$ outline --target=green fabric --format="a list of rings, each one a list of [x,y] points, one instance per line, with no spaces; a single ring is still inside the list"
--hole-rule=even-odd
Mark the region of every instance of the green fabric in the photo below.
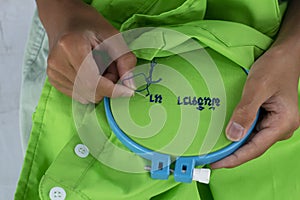
[[[204,46],[208,46],[226,57],[247,69],[249,69],[254,60],[267,49],[272,42],[271,38],[263,34],[252,28],[239,23],[215,20],[202,20],[187,23],[183,25],[185,26],[180,25],[164,26],[172,30],[177,31],[197,40]],[[146,59],[151,59],[156,55],[150,51],[150,56],[147,52],[147,50],[143,50],[143,55],[141,55],[137,52],[137,56]],[[154,34],[150,33],[151,37],[147,36],[147,32],[142,40],[151,40],[157,42],[157,40],[165,40],[162,38],[152,38]],[[164,44],[164,49],[169,49],[169,47]],[[181,49],[181,46],[176,47]],[[134,49],[134,43],[132,47]]]
[[[300,149],[300,138],[299,136],[300,130],[298,129],[292,138],[286,141],[282,141],[274,145],[262,156],[239,167],[232,169],[222,169],[213,171],[210,186],[215,199],[226,200],[242,199],[244,200],[263,199],[278,200],[282,199],[289,200],[294,200],[299,198],[300,194],[300,179],[299,181],[300,174],[299,170],[300,164],[299,160],[297,156]]]
[[[154,29],[142,34],[132,42],[129,41],[131,49],[140,49],[134,51],[137,57],[150,60],[156,57],[161,57],[161,59],[155,59],[158,63],[156,75],[153,80],[162,78],[163,80],[169,78],[169,72],[163,71],[164,67],[160,68],[159,64],[168,66],[185,76],[186,80],[192,80],[186,85],[179,86],[185,89],[191,83],[195,92],[195,96],[200,97],[210,97],[207,84],[200,75],[197,76],[198,71],[192,70],[193,66],[189,63],[193,61],[200,62],[207,68],[213,67],[211,63],[204,63],[206,55],[196,50],[201,45],[195,45],[190,38],[193,38],[200,42],[213,59],[223,79],[226,91],[226,98],[220,100],[227,103],[223,109],[227,109],[226,118],[223,129],[223,133],[229,120],[233,110],[240,98],[246,75],[240,66],[249,69],[255,58],[257,58],[263,51],[267,49],[272,40],[256,30],[244,25],[232,22],[216,21],[207,21],[203,20],[187,23],[183,26],[180,25],[166,26],[169,31],[162,29]],[[122,98],[113,100],[113,113],[120,127],[124,132],[133,135],[132,139],[138,143],[150,149],[161,149],[161,152],[173,155],[199,155],[220,149],[228,145],[229,143],[224,134],[222,134],[216,145],[211,150],[201,149],[202,143],[207,133],[210,122],[215,123],[211,118],[211,110],[206,110],[202,113],[195,111],[181,120],[181,112],[186,112],[176,105],[176,96],[167,88],[159,88],[155,89],[156,85],[151,88],[153,93],[162,94],[168,101],[163,101],[162,105],[166,110],[167,120],[163,122],[163,113],[156,113],[157,119],[162,122],[158,126],[163,128],[159,131],[149,125],[151,121],[150,117],[147,117],[151,105],[148,98],[141,100],[140,96],[134,97],[131,103],[130,116],[124,111],[127,99]],[[197,120],[193,120],[198,114],[201,119],[196,135],[194,136],[193,128]],[[182,55],[173,56],[174,52],[183,54],[188,51],[188,62],[180,58]],[[185,128],[179,129],[182,121],[186,121],[181,124],[190,123],[186,125],[190,131],[186,132]],[[154,42],[158,48],[152,49],[146,48],[142,49],[139,48],[151,46]],[[131,128],[133,123],[136,123],[140,126],[149,127],[144,129],[135,127]],[[176,136],[178,137],[166,149],[162,149]],[[184,91],[178,94],[182,96],[186,95],[194,96]],[[133,33],[124,34],[125,41]],[[144,71],[137,69],[136,74],[143,72],[147,73],[143,67]],[[176,77],[168,79],[176,84]],[[222,123],[220,114],[216,123]],[[240,34],[244,36],[240,40],[236,40]],[[229,61],[218,54],[219,53],[230,59]],[[189,140],[195,141],[191,145]],[[186,151],[186,144],[190,145]],[[218,132],[217,127],[213,131]],[[155,114],[151,117],[155,119]],[[176,32],[184,33],[182,35]],[[216,78],[219,76],[215,74]]]
[[[160,150],[160,152],[173,155],[184,155],[188,156],[209,153],[206,151],[200,151],[206,135],[210,126],[214,127],[210,133],[215,132],[222,132],[221,136],[211,151],[219,150],[230,143],[226,138],[224,132],[233,110],[240,98],[245,80],[247,76],[243,69],[231,61],[225,58],[219,54],[207,48],[206,50],[214,61],[214,63],[205,62],[207,54],[200,50],[197,50],[179,55],[169,56],[166,58],[155,58],[157,64],[152,75],[153,80],[162,79],[160,83],[151,85],[149,89],[153,95],[158,94],[163,95],[162,103],[158,104],[149,102],[151,97],[149,96],[145,98],[139,95],[134,96],[128,100],[128,98],[111,99],[112,112],[119,127],[135,141],[143,146],[153,150]],[[214,97],[209,91],[207,83],[190,62],[201,62],[201,66],[208,68],[212,68],[215,63],[221,75],[220,77],[224,83],[226,94],[226,98],[221,98],[220,92],[216,92]],[[202,112],[196,109],[197,105],[189,106],[178,106],[178,95],[181,99],[187,96],[196,97],[201,97],[220,98],[220,106],[215,106],[214,111],[204,104]],[[134,74],[144,73],[148,75],[149,67],[137,67]],[[153,105],[163,107],[166,111],[155,111],[151,110],[151,118],[148,114]],[[222,123],[222,114],[227,110],[225,122],[219,131],[217,128],[217,123]],[[140,81],[144,88],[145,81],[141,80],[137,77],[135,81],[138,86]],[[213,112],[217,120],[211,119]],[[217,79],[219,74],[216,74],[211,77]],[[189,57],[188,61],[179,56]],[[143,64],[149,66],[149,61]],[[182,79],[177,73],[183,75]],[[155,56],[160,57],[159,52]],[[129,100],[129,106],[125,105]],[[191,90],[188,89],[191,83]],[[125,112],[129,108],[129,113]],[[199,125],[197,118],[199,116]],[[143,43],[147,43],[146,39]],[[138,126],[134,126],[135,122]],[[164,149],[168,145],[168,147]]]
[[[119,0],[115,1],[109,0],[92,0],[92,5],[117,28],[123,31],[126,30],[138,27],[147,26],[157,26],[181,24],[196,20],[201,20],[206,19],[238,22],[254,28],[267,35],[273,37],[278,30],[281,22],[282,15],[281,8],[285,3],[279,5],[278,0],[258,0],[254,2],[246,0],[176,0],[169,1],[161,0],[143,0],[134,2],[131,0]]]
[[[290,140],[276,144],[263,156],[235,169],[219,170],[213,171],[210,185],[211,193],[207,187],[199,186],[194,181],[190,184],[176,183],[171,175],[168,180],[160,181],[151,179],[148,173],[142,168],[149,163],[126,149],[110,131],[104,113],[103,103],[96,105],[88,105],[72,104],[72,100],[58,91],[46,80],[39,103],[33,118],[33,127],[15,197],[16,200],[24,200],[49,199],[49,190],[55,186],[63,187],[67,194],[67,199],[92,199],[119,200],[164,199],[168,200],[182,199],[203,200],[210,199],[210,194],[215,200],[256,199],[294,199],[300,196],[300,185],[298,168],[300,164],[296,156],[300,149],[298,133]],[[207,1],[185,0],[169,2],[156,0],[150,1],[115,0],[111,1],[100,0],[90,2],[100,12],[117,28],[124,30],[142,26],[161,26],[185,34],[200,43],[212,57],[221,71],[227,86],[226,93],[234,93],[229,89],[236,89],[240,95],[242,86],[234,83],[245,81],[245,77],[230,77],[231,73],[241,74],[240,67],[249,69],[254,60],[265,51],[272,42],[271,38],[278,28],[280,20],[277,1],[265,0],[250,4],[246,1],[231,1],[230,8],[237,7],[229,12],[212,13],[216,1]],[[181,49],[181,55],[196,55],[199,50],[194,49],[189,40],[183,40],[176,38],[163,40],[162,34],[155,29],[141,35],[128,45],[133,49],[146,39],[157,39],[157,41],[167,41],[163,49],[134,51],[140,62],[147,62],[156,56],[158,63],[175,66],[178,71],[189,74],[191,69],[188,64],[177,56],[170,55],[170,51]],[[79,158],[74,152],[75,145],[83,143],[87,144],[91,154],[85,158]],[[233,108],[239,97],[235,96],[233,102],[228,103],[227,121]],[[254,17],[249,21],[238,14],[248,10]],[[227,141],[223,135],[219,148]],[[73,115],[75,105],[77,115]],[[236,18],[230,15],[237,12]],[[274,6],[267,6],[269,1]],[[191,79],[192,83],[198,81]],[[262,12],[253,12],[257,10]]]
[[[256,1],[238,0],[207,0],[207,6],[206,19],[214,19],[229,21],[233,21],[248,25],[269,36],[274,36],[278,30],[281,20],[281,15],[280,8],[277,1],[271,0]]]
[[[233,169],[222,169],[214,170],[212,174],[210,185],[211,190],[215,199],[226,200],[243,199],[247,200],[260,199],[281,200],[279,199],[293,200],[298,199],[300,195],[300,170],[299,172],[300,162],[297,156],[300,150],[300,129],[298,128],[290,139],[283,141],[281,141],[272,146],[267,152],[258,158]],[[298,88],[298,98],[300,98],[300,82]]]
[[[38,195],[42,199],[49,199],[49,191],[54,186],[59,186],[64,188],[68,195],[67,199],[138,199],[149,199],[161,194],[164,198],[156,197],[160,199],[182,199],[188,194],[193,199],[200,199],[197,189],[196,183],[188,184],[181,184],[177,183],[171,178],[167,181],[156,181],[151,179],[148,173],[143,170],[144,165],[140,165],[142,173],[127,173],[110,168],[100,162],[92,156],[82,159],[75,155],[74,150],[75,145],[82,143],[76,131],[71,108],[72,102],[70,98],[65,96],[50,85],[47,81],[43,90],[42,96],[34,117],[35,122],[26,155],[25,164],[22,171],[22,174],[16,194],[14,199],[37,199]],[[118,154],[118,150],[108,146],[106,141],[98,143],[98,147],[102,149],[100,157],[106,157],[111,160],[115,160],[119,165],[125,165],[128,160],[128,156],[124,158]],[[103,106],[103,102],[97,106],[98,120],[102,122],[105,120]],[[107,139],[120,146],[116,138],[108,129],[104,129]],[[131,161],[132,166],[141,161],[141,158],[131,153],[135,160]],[[98,140],[97,135],[86,132],[92,137],[91,140]],[[62,115],[57,116],[58,112]],[[87,108],[90,106],[81,106]],[[177,193],[176,197],[172,196]],[[82,111],[87,113],[90,111]],[[107,121],[105,123],[107,128]]]

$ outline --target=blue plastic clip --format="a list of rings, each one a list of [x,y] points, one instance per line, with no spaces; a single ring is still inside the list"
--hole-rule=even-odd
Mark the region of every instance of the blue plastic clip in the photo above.
[[[161,154],[157,153],[153,153],[152,158],[151,169],[150,174],[151,172],[151,177],[154,179],[160,179],[167,180],[170,174],[170,169],[171,159],[169,155]]]
[[[177,160],[175,165],[174,176],[175,181],[179,182],[183,182],[188,183],[192,182],[193,177],[193,173],[195,165],[195,160],[188,157],[179,157]]]
[[[134,152],[138,155],[148,160],[151,160],[151,168],[150,170],[152,179],[161,179],[165,180],[169,178],[170,172],[171,156],[169,155],[158,153],[154,151],[144,147],[140,145],[135,142],[124,133],[118,126],[112,115],[110,107],[109,99],[105,96],[104,101],[105,110],[109,125],[118,139],[129,149]],[[258,118],[260,111],[258,111],[256,118],[254,122],[243,139],[237,142],[233,142],[233,143],[220,150],[205,155],[197,156],[188,156],[178,157],[176,161],[175,167],[174,174],[175,181],[180,182],[190,183],[193,179],[193,175],[195,166],[207,164],[217,161],[231,154],[243,144],[247,139],[253,130]]]

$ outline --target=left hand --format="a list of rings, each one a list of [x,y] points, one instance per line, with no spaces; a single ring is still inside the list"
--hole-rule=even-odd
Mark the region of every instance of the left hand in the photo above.
[[[266,111],[263,113],[262,120],[257,123],[256,130],[257,132],[249,139],[247,143],[231,155],[211,165],[212,169],[221,168],[230,168],[238,166],[261,155],[275,143],[278,141],[287,139],[291,137],[293,133],[299,126],[298,95],[298,85],[300,70],[300,61],[299,56],[294,56],[288,53],[290,49],[271,48],[257,60],[252,67],[248,76],[243,92],[241,100],[234,111],[226,130],[227,138],[233,141],[238,141],[243,138],[253,122],[259,107]]]

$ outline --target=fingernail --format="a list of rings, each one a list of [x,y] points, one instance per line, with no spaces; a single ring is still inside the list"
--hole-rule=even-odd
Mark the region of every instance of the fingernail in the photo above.
[[[130,97],[134,95],[134,90],[128,88],[128,87],[118,84],[116,84],[112,95],[113,98],[118,97]]]
[[[232,122],[228,128],[226,132],[228,134],[226,134],[228,139],[232,141],[238,141],[242,138],[244,131],[244,127],[239,124],[235,122]]]
[[[137,89],[135,83],[133,79],[130,79],[129,82],[129,86],[127,86],[134,90],[136,90]]]

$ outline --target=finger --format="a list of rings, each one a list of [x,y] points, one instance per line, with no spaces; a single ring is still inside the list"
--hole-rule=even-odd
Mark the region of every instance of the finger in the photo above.
[[[99,99],[104,96],[111,97],[111,98],[122,97],[130,97],[134,95],[134,90],[131,89],[125,86],[119,84],[115,84],[110,80],[105,77],[100,77],[97,88],[95,98],[95,102],[99,102]]]
[[[263,104],[263,107],[267,109],[268,111],[267,113],[263,114],[261,119],[260,120],[257,124],[256,130],[259,131],[265,129],[271,128],[279,130],[278,132],[278,136],[279,140],[284,140],[290,138],[295,130],[299,127],[300,118],[299,117],[298,108],[297,110],[298,105],[296,103],[293,107],[293,105],[288,103],[287,102],[288,106],[282,104],[274,101],[272,103],[276,105],[267,105]],[[297,109],[292,109],[295,108]]]
[[[274,134],[274,132],[270,127],[269,129],[265,129],[256,134],[251,140],[231,155],[219,161],[212,164],[211,165],[212,169],[223,168],[232,168],[240,165],[261,155],[268,149],[277,141],[278,141],[278,134]]]
[[[75,79],[74,89],[76,93],[88,100],[95,103],[99,101],[104,96],[112,97],[123,96],[132,96],[134,92],[126,87],[120,85],[116,85],[110,80],[103,76],[99,75],[99,70],[91,52],[91,45],[85,38],[79,37],[72,37],[67,35],[62,38],[60,42],[60,46],[64,49],[68,56],[70,62],[77,72],[77,75]],[[127,59],[128,56],[124,56],[121,60]],[[124,47],[124,41],[122,44]]]
[[[76,70],[75,72],[74,68],[68,60],[67,56],[64,51],[60,48],[54,48],[48,57],[48,67],[46,68],[50,68],[60,74],[64,75],[69,81],[73,83],[75,79],[76,75]]]
[[[88,88],[89,89],[84,91],[90,91],[88,94],[87,92],[81,93],[83,92],[79,93],[79,94],[89,101],[93,103],[97,103],[102,100],[102,99],[104,96],[113,98],[120,97],[130,97],[134,95],[134,90],[130,89],[127,87],[119,84],[115,84],[110,80],[105,77],[101,76],[100,76],[97,84],[96,87]],[[78,85],[73,85],[77,87],[73,87],[78,89]],[[77,89],[76,91],[81,91]]]
[[[49,81],[51,84],[52,85],[59,91],[68,96],[74,99],[83,104],[86,104],[90,103],[90,102],[82,97],[76,93],[72,92],[73,91],[65,87],[59,83],[54,80],[51,81],[49,78]]]
[[[65,34],[65,35],[61,37],[58,43],[58,48],[66,55],[67,59],[76,72],[81,68],[82,62],[86,59],[89,54],[91,54],[92,49],[92,45],[90,40],[83,35],[76,34]]]
[[[135,55],[131,52],[123,38],[121,34],[120,33],[108,38],[101,43],[96,49],[105,50],[107,51],[111,59],[116,62],[116,65],[120,76],[122,81],[123,77],[124,76],[132,70],[136,65],[137,60]]]
[[[79,94],[83,97],[91,102],[96,103],[100,101],[103,97],[104,96],[108,96],[108,92],[106,91],[112,91],[109,93],[112,93],[113,87],[113,83],[99,74],[99,70],[95,60],[94,59],[93,55],[90,51],[86,56],[82,62],[81,62],[79,67],[75,67],[78,69],[74,84],[74,88],[72,89],[76,92],[75,93]],[[98,84],[102,84],[101,90],[97,89],[98,88]],[[74,58],[74,60],[73,59],[75,65],[76,63]]]
[[[116,61],[117,68],[119,73],[119,75],[121,78],[122,81],[124,77],[132,76],[132,74],[130,74],[136,65],[137,61],[137,60],[134,54],[130,52],[127,53],[123,55],[119,58]]]
[[[248,78],[244,87],[243,93],[241,99],[239,103],[236,107],[227,126],[226,131],[226,135],[229,140],[234,141],[238,141],[243,138],[253,123],[256,117],[258,111],[261,105],[271,96],[268,92],[268,88],[263,87],[265,84],[261,81],[257,80],[256,78],[248,77]]]
[[[247,143],[230,156],[226,158],[211,165],[214,168],[229,168],[237,166],[241,164],[257,157],[264,153],[271,146],[278,141],[291,137],[296,127],[293,127],[293,120],[283,120],[285,119],[289,119],[289,114],[283,112],[277,113],[273,111],[265,114],[258,125],[257,130],[259,131],[251,135]]]
[[[114,61],[107,69],[103,76],[110,80],[114,83],[116,83],[117,82],[119,78],[117,69]]]
[[[78,72],[74,86],[74,90],[79,94],[90,101],[96,103],[100,101],[104,96],[110,97],[129,96],[133,95],[134,91],[124,86],[120,85],[115,85],[112,81],[107,78],[98,74],[97,65],[91,54],[89,54],[82,64]]]
[[[119,74],[121,80],[127,80],[122,82],[122,83],[133,90],[136,90],[136,86],[133,77],[133,68],[135,67],[137,60],[136,62],[136,57],[131,53],[126,53],[128,54],[124,55],[117,60],[117,67]]]
[[[55,88],[55,85],[63,86],[65,88],[71,91],[72,91],[73,85],[73,83],[67,78],[62,74],[54,70],[50,67],[48,67],[47,70],[47,74],[50,82],[52,83],[54,82],[58,84],[53,85]]]

